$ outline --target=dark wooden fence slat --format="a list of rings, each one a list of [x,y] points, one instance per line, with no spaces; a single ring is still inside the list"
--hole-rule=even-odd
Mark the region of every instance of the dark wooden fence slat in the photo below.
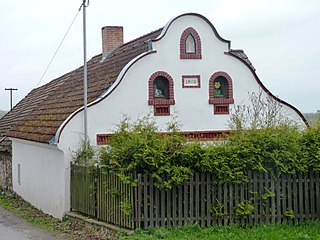
[[[276,207],[277,215],[276,213],[277,219],[277,223],[281,223],[282,221],[282,213],[281,198],[282,198],[281,193],[281,179],[279,178],[277,178],[276,183]]]
[[[178,187],[174,186],[172,188],[172,196],[171,194],[172,200],[172,214],[171,212],[172,216],[172,224],[173,226],[177,226],[177,188]]]
[[[229,219],[229,224],[233,224],[234,222],[233,207],[234,200],[233,189],[233,184],[230,183],[229,186],[229,207],[228,205],[229,209],[228,207]]]
[[[217,216],[215,212],[214,213],[214,209],[218,208],[217,207],[217,198],[218,200],[217,193],[217,188],[218,188],[216,183],[215,182],[216,180],[214,176],[213,175],[211,180],[212,184],[212,191],[211,196],[212,194],[211,200],[212,198],[211,202],[212,216],[212,224],[214,225],[218,225],[217,218]]]
[[[209,173],[207,173],[206,176],[206,227],[208,227],[212,225],[211,220],[211,213],[210,215],[211,207],[211,195],[212,197],[211,190],[211,186],[212,186]]]
[[[292,181],[293,185],[292,185],[293,201],[293,205],[294,217],[294,221],[296,222],[298,218],[299,213],[298,209],[299,205],[298,204],[298,186],[297,179],[296,175],[292,175]]]
[[[179,226],[183,226],[183,211],[184,211],[183,207],[183,203],[185,200],[183,199],[182,188],[183,186],[181,185],[179,186],[178,187],[178,207],[177,211],[178,217],[178,224]]]
[[[260,214],[259,219],[259,223],[262,223],[264,221],[265,217],[265,204],[262,198],[261,198],[265,193],[265,187],[264,189],[265,183],[265,177],[264,179],[265,175],[264,174],[260,174],[259,177],[259,191],[260,201],[259,205],[260,207],[259,216]]]
[[[144,222],[144,226],[148,226],[149,221],[147,220],[149,220],[148,201],[148,188],[147,184],[148,180],[148,176],[149,175],[145,174],[143,176],[143,209],[144,207],[143,214]]]
[[[199,209],[200,202],[199,189],[200,184],[199,179],[199,173],[196,173],[195,176],[195,198],[194,202],[195,206],[195,218],[194,222],[197,223],[199,223],[199,217],[200,207]]]
[[[166,192],[166,197],[167,195],[166,202],[166,226],[169,226],[170,228],[172,222],[171,221],[172,217],[171,213],[172,214],[171,208],[172,206],[172,201],[171,194],[172,196],[170,189],[167,189]]]
[[[289,211],[293,211],[292,199],[293,195],[292,190],[292,182],[293,176],[288,174],[289,178],[287,178],[287,194],[286,192],[287,198],[287,208]],[[293,219],[292,220],[290,216],[287,222],[292,223]]]
[[[272,214],[271,222],[273,225],[276,221],[276,207],[275,202],[276,196],[275,198],[276,193],[274,177],[274,173],[272,171],[270,177],[270,182],[271,190],[274,194],[274,195],[271,199],[271,216]]]
[[[155,188],[155,210],[154,208],[155,212],[155,226],[158,227],[160,226],[160,221],[159,223],[160,217],[160,212],[159,214],[160,208],[160,192],[158,188]]]
[[[308,173],[304,173],[304,178],[303,176],[304,182],[304,201],[305,213],[305,217],[306,219],[310,219],[310,214],[309,209],[310,209],[309,205],[310,197],[309,193],[310,187],[309,175]]]
[[[283,220],[282,221],[286,222],[287,220],[286,216],[284,215],[287,210],[287,195],[286,191],[287,191],[286,179],[284,175],[282,175],[281,180],[281,184],[282,200],[282,216]]]
[[[253,185],[254,201],[254,223],[257,224],[259,220],[258,219],[258,212],[259,214],[258,207],[258,202],[259,204],[258,197],[258,181],[256,172],[253,172]]]
[[[270,222],[270,197],[268,197],[265,201],[265,220],[266,222]],[[269,180],[269,172],[265,172],[264,174],[265,182],[265,190],[269,192],[270,191],[272,192],[271,186],[268,184],[270,183]]]
[[[200,202],[200,212],[201,210],[200,217],[200,225],[203,227],[205,227],[206,219],[205,211],[206,199],[207,201],[205,189],[206,185],[205,178],[205,174],[201,174],[200,179],[200,187],[201,191],[200,199],[199,204]]]
[[[161,207],[161,214],[160,216],[161,222],[160,226],[164,227],[166,224],[166,218],[165,213],[166,211],[165,206],[166,208],[165,203],[166,203],[165,199],[165,195],[166,191],[163,189],[161,189],[160,194],[161,198],[160,202],[161,206],[160,209]]]
[[[223,219],[223,223],[224,225],[228,224],[228,219],[229,215],[228,208],[228,187],[226,183],[224,183],[223,186],[223,217],[224,215]]]
[[[190,178],[189,199],[190,208],[189,211],[189,220],[191,224],[191,222],[193,223],[195,215],[194,212],[194,176],[191,176]]]
[[[240,203],[243,204],[244,204],[245,199],[246,201],[245,196],[245,184],[240,184]],[[241,219],[240,222],[242,225],[245,225],[245,220],[244,216],[241,216],[240,219]]]
[[[137,190],[137,220],[136,228],[141,228],[141,219],[142,211],[141,212],[142,205],[141,207],[142,203],[141,189],[142,187],[142,178],[141,174],[138,174],[137,177],[138,177]]]
[[[299,183],[298,187],[299,201],[299,221],[302,222],[303,220],[304,211],[303,200],[303,188],[302,175],[300,172],[298,175]]]
[[[220,214],[224,214],[223,203],[224,203],[223,200],[222,189],[223,191],[223,186],[222,184],[218,184],[217,186],[218,190],[218,198],[217,205],[216,207],[219,214],[217,218],[218,218],[218,225],[220,226],[222,225],[222,221],[223,215]]]
[[[320,173],[318,173],[320,172],[316,173],[315,189],[316,195],[316,202],[317,218],[319,221],[320,217]]]
[[[248,194],[248,199],[253,205],[254,201],[253,203],[254,196],[253,191],[253,181],[252,172],[249,172],[248,175],[248,182],[247,186]],[[235,205],[237,208],[238,204],[238,199],[239,195],[238,190],[239,192],[238,185],[237,183],[235,186]],[[254,214],[252,212],[248,217],[249,224],[252,225],[253,223],[254,218]],[[238,224],[238,220],[236,218],[236,224]]]
[[[185,181],[183,185],[184,193],[183,200],[184,198],[183,206],[183,210],[184,214],[183,215],[183,219],[184,225],[188,224],[188,220],[186,219],[189,219],[189,199],[190,195],[188,194],[190,187],[190,183],[189,181],[189,186],[187,181]]]
[[[316,219],[316,215],[315,200],[315,191],[314,193],[315,187],[315,177],[314,172],[310,172],[310,210],[311,216],[309,217],[313,220],[314,219]]]
[[[155,222],[154,209],[154,184],[153,179],[151,176],[149,180],[150,184],[149,186],[150,200],[150,225],[151,227],[155,226]]]

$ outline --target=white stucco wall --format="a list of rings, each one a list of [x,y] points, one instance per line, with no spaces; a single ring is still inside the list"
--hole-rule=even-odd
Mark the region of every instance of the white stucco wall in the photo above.
[[[96,134],[103,133],[110,133],[120,121],[124,114],[129,116],[134,120],[153,111],[153,107],[148,105],[148,82],[151,75],[158,71],[165,71],[174,79],[174,93],[175,105],[171,105],[171,113],[175,113],[182,127],[182,131],[207,130],[228,130],[229,115],[213,115],[213,105],[208,103],[209,95],[209,79],[214,72],[222,71],[229,74],[233,82],[233,96],[236,104],[250,105],[249,92],[259,92],[261,88],[250,69],[238,59],[225,54],[229,49],[228,43],[219,40],[208,23],[203,18],[192,15],[187,15],[176,19],[172,22],[163,38],[153,42],[153,48],[156,52],[145,56],[136,61],[127,71],[119,85],[102,101],[88,108],[88,133],[91,144],[96,145]],[[68,121],[61,133],[58,146],[62,149],[76,149],[79,145],[79,139],[83,137],[83,112],[80,112]],[[202,59],[180,59],[180,38],[183,31],[189,27],[193,27],[198,33],[201,39],[202,47]],[[201,88],[182,88],[182,75],[200,75]],[[298,114],[291,108],[283,105],[284,114],[299,123],[304,124]],[[171,120],[171,116],[160,116],[154,117],[163,131],[166,127],[166,123]]]
[[[12,166],[13,190],[24,199],[44,212],[58,218],[62,218],[65,211],[69,210],[69,199],[65,197],[70,193],[66,193],[66,189],[69,185],[66,176],[68,176],[67,171],[67,167],[64,160],[64,153],[55,147],[50,145],[15,139],[12,139]],[[20,178],[19,180],[18,165],[20,165]]]

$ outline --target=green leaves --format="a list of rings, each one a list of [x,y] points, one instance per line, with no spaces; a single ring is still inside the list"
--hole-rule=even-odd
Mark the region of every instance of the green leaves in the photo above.
[[[212,173],[216,176],[216,180],[220,183],[232,182],[237,183],[246,182],[249,170],[253,170],[261,172],[266,172],[272,169],[278,176],[284,173],[294,174],[298,172],[320,171],[320,127],[303,131],[294,126],[287,124],[272,125],[260,129],[254,128],[247,130],[242,129],[233,131],[225,141],[218,141],[207,143],[196,141],[188,142],[180,132],[178,124],[173,121],[168,124],[167,134],[161,134],[153,119],[145,117],[131,124],[127,117],[120,123],[109,143],[109,147],[100,149],[100,162],[125,180],[128,172],[146,173],[152,175],[158,188],[170,188],[174,185],[178,185],[191,176],[196,172]]]

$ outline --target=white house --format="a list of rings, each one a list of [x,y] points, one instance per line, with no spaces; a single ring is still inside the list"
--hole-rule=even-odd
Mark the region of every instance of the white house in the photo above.
[[[181,124],[181,130],[188,135],[197,138],[213,139],[223,132],[229,130],[228,122],[232,108],[237,104],[251,104],[248,93],[262,91],[264,97],[268,96],[279,102],[284,115],[305,127],[307,121],[296,108],[272,95],[259,80],[252,65],[242,50],[231,50],[229,41],[222,38],[208,19],[198,14],[188,13],[176,17],[169,21],[165,27],[123,44],[123,27],[106,27],[102,29],[103,53],[92,58],[88,63],[88,136],[92,145],[105,144],[116,124],[120,122],[124,114],[136,119],[151,112],[160,127],[164,130],[167,122],[171,121],[171,115],[175,114]],[[71,152],[79,148],[83,133],[83,68],[80,67],[31,92],[22,102],[31,102],[33,107],[26,113],[22,108],[19,114],[25,114],[6,134],[12,141],[12,172],[13,190],[25,199],[45,212],[59,218],[70,208],[69,171]],[[19,109],[19,104],[15,107]]]

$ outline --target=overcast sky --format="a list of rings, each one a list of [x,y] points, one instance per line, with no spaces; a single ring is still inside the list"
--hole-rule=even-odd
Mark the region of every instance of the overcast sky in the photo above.
[[[101,27],[108,25],[124,26],[124,39],[128,41],[164,26],[171,18],[186,12],[194,12],[202,14],[212,22],[221,37],[231,41],[231,49],[243,49],[255,67],[257,75],[266,87],[275,95],[295,106],[302,112],[316,112],[320,107],[320,0],[314,0],[139,0],[119,0],[115,1],[99,0],[91,0],[87,12],[87,60],[101,52]],[[46,0],[0,0],[0,27],[1,31],[0,46],[0,109],[8,110],[10,106],[9,93],[5,88],[19,88],[13,94],[13,104],[17,103],[33,89],[46,83],[78,67],[83,64],[82,19],[82,12],[79,13],[59,51],[42,81],[38,84],[46,68],[72,21],[76,15],[83,0],[52,1]]]

